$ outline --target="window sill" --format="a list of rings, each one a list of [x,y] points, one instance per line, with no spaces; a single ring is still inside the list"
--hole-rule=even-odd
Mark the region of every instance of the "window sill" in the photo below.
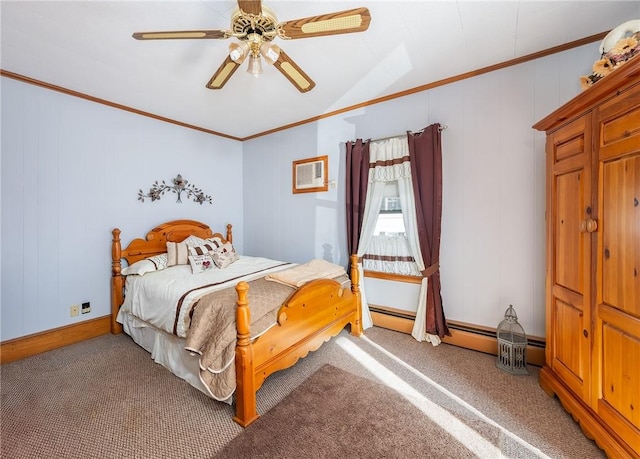
[[[422,280],[422,276],[412,276],[374,271],[364,271],[364,277],[375,278],[385,280],[400,282],[417,284],[421,284]]]

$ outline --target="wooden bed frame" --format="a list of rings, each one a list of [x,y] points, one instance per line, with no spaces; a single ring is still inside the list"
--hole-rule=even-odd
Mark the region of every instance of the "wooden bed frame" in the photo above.
[[[236,314],[237,343],[235,354],[236,378],[236,411],[233,419],[244,428],[257,419],[256,393],[268,376],[275,372],[291,366],[340,332],[349,323],[352,336],[362,335],[362,314],[356,254],[350,258],[351,289],[344,289],[334,280],[324,279],[312,281],[301,287],[281,306],[277,316],[277,324],[255,340],[250,340],[250,312],[248,296],[249,285],[245,282],[239,282],[236,287],[238,296]],[[117,313],[124,300],[124,277],[121,273],[121,260],[125,259],[130,264],[148,257],[166,252],[166,242],[181,242],[192,234],[204,239],[216,236],[225,241],[232,242],[232,225],[228,224],[226,236],[213,232],[207,225],[193,220],[175,220],[160,225],[150,231],[144,239],[135,239],[125,249],[121,249],[120,230],[116,228],[112,232],[112,264],[111,295],[112,301],[111,330],[113,334],[122,333],[122,327],[116,320]]]

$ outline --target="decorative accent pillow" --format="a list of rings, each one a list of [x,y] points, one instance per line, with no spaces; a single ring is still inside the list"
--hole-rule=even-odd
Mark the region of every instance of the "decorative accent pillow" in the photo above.
[[[212,238],[208,238],[206,241],[207,243],[215,245],[217,249],[223,245],[222,239],[221,239],[218,237],[214,237]]]
[[[188,264],[188,246],[183,242],[179,243],[171,242],[166,242],[167,250],[167,266],[184,265]]]
[[[212,253],[212,257],[214,262],[217,267],[222,269],[228,266],[239,259],[239,257],[231,243],[227,242],[218,249]]]
[[[158,271],[166,268],[168,265],[167,252],[159,255],[147,258],[143,260],[139,260],[131,265],[126,267],[121,270],[121,275],[143,275],[146,273],[154,271]]]
[[[188,256],[189,264],[191,267],[192,273],[198,273],[214,268],[214,262],[210,254],[206,254],[204,255],[199,255],[195,256],[191,255]]]
[[[182,242],[188,246],[190,247],[203,245],[208,241],[206,240],[194,235],[190,235],[183,241]]]
[[[206,240],[204,244],[201,245],[188,247],[189,253],[190,255],[195,256],[202,255],[214,252],[222,246],[221,240],[217,239],[210,239]]]

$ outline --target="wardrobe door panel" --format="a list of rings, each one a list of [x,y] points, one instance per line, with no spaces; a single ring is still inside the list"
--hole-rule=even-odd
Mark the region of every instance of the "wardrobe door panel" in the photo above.
[[[602,206],[600,223],[601,241],[600,253],[602,270],[602,290],[601,297],[602,303],[619,309],[640,318],[640,153],[602,164]]]
[[[584,374],[585,361],[588,361],[588,356],[585,352],[584,346],[579,345],[582,341],[582,331],[584,327],[584,316],[582,308],[573,306],[576,302],[567,302],[555,297],[554,306],[554,344],[553,369],[562,376],[566,383],[576,391],[581,392],[584,384],[585,372]]]
[[[585,206],[585,190],[583,176],[585,171],[580,170],[556,175],[556,189],[555,204],[556,214],[554,222],[555,255],[554,260],[554,281],[555,285],[580,294],[584,292],[584,281],[583,274],[585,249],[581,232],[579,230],[582,218],[582,210]]]
[[[576,394],[588,400],[590,384],[589,372],[590,368],[591,311],[588,305],[591,298],[591,284],[590,280],[592,244],[591,233],[587,231],[587,221],[592,215],[592,198],[591,134],[590,129],[591,117],[587,115],[568,124],[548,137],[547,148],[548,185],[547,192],[547,227],[549,240],[548,253],[547,292],[548,336],[554,338],[547,341],[547,363]]]
[[[605,306],[599,306],[597,314],[599,351],[602,357],[602,361],[600,373],[601,386],[596,409],[599,416],[627,443],[640,452],[640,319],[633,318],[613,308]]]
[[[594,406],[600,418],[628,444],[640,452],[640,84],[601,104],[594,114],[595,126],[599,133],[597,145],[598,171],[598,194],[599,208],[596,285],[597,291],[595,304],[596,332],[592,366],[594,373],[593,397],[595,401]]]

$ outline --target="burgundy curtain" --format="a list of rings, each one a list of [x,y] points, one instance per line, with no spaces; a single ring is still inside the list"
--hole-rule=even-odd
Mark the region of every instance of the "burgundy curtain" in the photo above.
[[[369,171],[369,142],[363,143],[362,139],[358,139],[354,142],[347,142],[346,147],[346,210],[347,232],[347,246],[349,255],[357,253],[359,240],[362,227],[368,183]]]
[[[427,127],[420,133],[408,133],[409,152],[414,193],[415,199],[419,241],[424,263],[426,268],[422,275],[428,278],[426,314],[426,332],[441,337],[450,334],[446,322],[442,305],[439,259],[441,232],[442,198],[442,155],[440,125],[436,123]]]

